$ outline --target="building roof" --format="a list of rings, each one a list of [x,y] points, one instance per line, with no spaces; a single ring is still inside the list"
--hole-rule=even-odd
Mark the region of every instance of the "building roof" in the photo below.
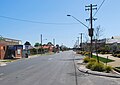
[[[119,43],[120,43],[120,36],[114,36],[111,38],[107,38],[106,40],[106,44]]]
[[[0,40],[0,43],[3,43],[7,45],[19,45],[23,43],[21,42],[23,41],[14,39],[8,38],[4,38],[3,36]]]

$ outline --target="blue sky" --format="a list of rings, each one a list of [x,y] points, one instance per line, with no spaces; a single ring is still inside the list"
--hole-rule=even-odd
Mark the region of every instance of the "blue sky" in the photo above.
[[[93,4],[97,4],[98,6],[96,7],[99,7],[103,0],[0,0],[0,16],[5,16],[14,18],[28,20],[33,21],[44,22],[49,24],[36,23],[26,22],[8,19],[0,17],[0,36],[1,34],[4,38],[5,37],[22,40],[23,44],[27,41],[31,42],[31,43],[33,46],[35,42],[40,42],[40,34],[43,34],[43,39],[47,39],[48,40],[44,40],[43,43],[46,43],[50,41],[52,42],[54,37],[56,40],[56,44],[57,44],[61,45],[62,43],[67,46],[72,47],[75,42],[76,41],[78,36],[80,36],[79,33],[86,33],[87,35],[88,31],[87,28],[82,25],[78,22],[72,18],[65,15],[70,14],[74,16],[84,23],[89,26],[89,22],[85,22],[87,21],[85,19],[89,18],[89,11],[85,11],[85,5]],[[97,21],[94,22],[94,28],[95,28],[99,25],[100,25],[104,32],[102,33],[105,34],[101,37],[103,37],[120,36],[120,32],[119,34],[120,28],[119,20],[120,18],[120,10],[119,12],[120,4],[119,6],[120,0],[105,0],[104,4],[103,5],[96,15]],[[67,23],[74,23],[72,24],[65,24]],[[93,11],[93,15],[95,12],[96,11]],[[55,24],[58,23],[60,24]]]

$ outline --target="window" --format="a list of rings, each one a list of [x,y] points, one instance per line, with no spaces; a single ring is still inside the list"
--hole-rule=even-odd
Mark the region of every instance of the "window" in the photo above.
[[[21,54],[21,50],[19,48],[17,51],[17,54],[21,55],[19,54]]]

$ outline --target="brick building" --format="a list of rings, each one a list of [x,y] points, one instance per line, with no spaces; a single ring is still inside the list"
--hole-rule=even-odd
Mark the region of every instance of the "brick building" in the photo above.
[[[21,40],[17,40],[8,38],[2,38],[4,37],[0,38],[0,59],[6,59],[10,58],[8,59],[13,58],[22,58],[22,54],[23,46],[20,44],[22,44]]]

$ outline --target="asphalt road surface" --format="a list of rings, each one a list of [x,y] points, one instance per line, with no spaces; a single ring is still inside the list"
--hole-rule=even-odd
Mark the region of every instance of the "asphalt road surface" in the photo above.
[[[106,77],[96,76],[79,72],[76,68],[74,62],[74,60],[77,60],[83,57],[81,56],[82,57],[75,56],[74,52],[72,51],[65,51],[67,52],[62,52],[52,55],[43,56],[39,56],[34,58],[27,59],[23,59],[16,61],[12,63],[10,63],[6,66],[0,67],[0,85],[120,85],[120,79],[116,78],[112,78]]]

